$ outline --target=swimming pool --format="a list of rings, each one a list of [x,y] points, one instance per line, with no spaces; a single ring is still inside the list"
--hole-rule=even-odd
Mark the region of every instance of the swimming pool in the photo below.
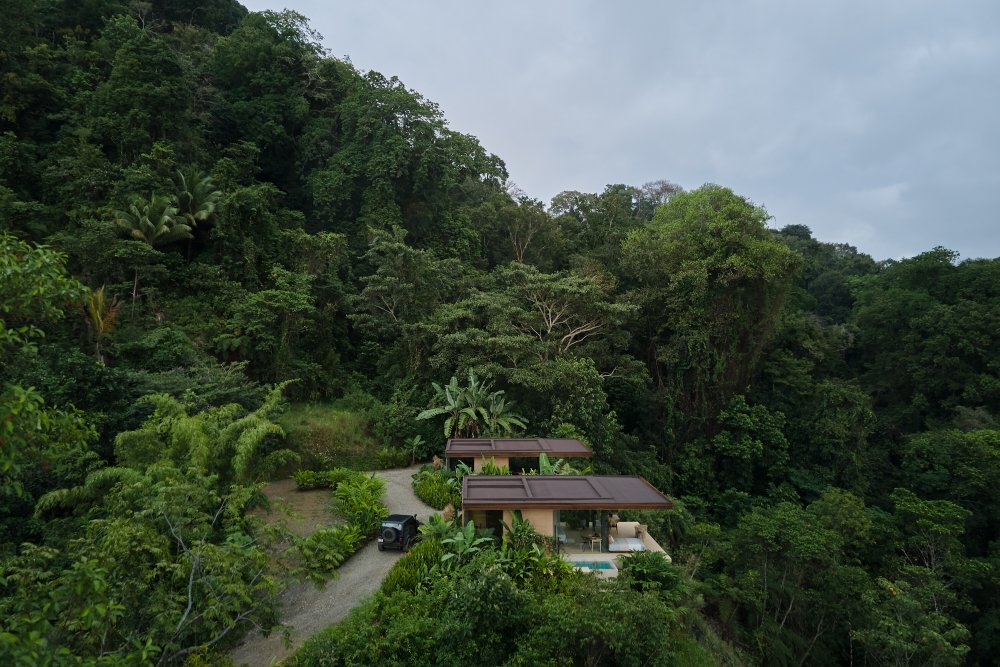
[[[574,561],[573,566],[577,568],[586,567],[591,569],[608,570],[616,569],[612,563],[607,561]]]

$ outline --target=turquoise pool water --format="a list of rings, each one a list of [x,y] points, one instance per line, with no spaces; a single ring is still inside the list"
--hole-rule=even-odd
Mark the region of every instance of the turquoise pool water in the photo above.
[[[592,569],[608,570],[615,569],[613,565],[607,561],[574,561],[574,567],[586,567]]]

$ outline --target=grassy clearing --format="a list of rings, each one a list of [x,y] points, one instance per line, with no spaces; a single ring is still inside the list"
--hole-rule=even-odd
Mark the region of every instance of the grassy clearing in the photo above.
[[[375,468],[376,457],[381,445],[371,433],[370,425],[366,416],[328,403],[296,403],[290,405],[277,421],[286,430],[289,447],[303,456],[299,467],[306,469],[326,469],[336,465],[361,470]]]

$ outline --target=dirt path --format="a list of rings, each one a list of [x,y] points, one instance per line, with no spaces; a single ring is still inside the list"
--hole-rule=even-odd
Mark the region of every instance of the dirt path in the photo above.
[[[383,578],[402,553],[395,551],[378,552],[375,542],[371,542],[361,549],[339,568],[339,576],[328,582],[323,590],[310,583],[292,582],[281,596],[282,622],[292,628],[291,647],[284,647],[280,632],[267,637],[253,633],[231,653],[237,665],[248,665],[252,667],[265,667],[285,658],[315,633],[339,621],[364,598],[375,592],[379,587]],[[417,499],[412,490],[411,479],[418,467],[378,471],[376,475],[386,482],[385,501],[390,513],[416,514],[421,521],[426,520],[434,510]],[[285,488],[281,486],[268,495],[274,497],[280,497]],[[294,492],[294,482],[287,488],[289,493]],[[268,486],[284,485],[288,483],[283,481]]]

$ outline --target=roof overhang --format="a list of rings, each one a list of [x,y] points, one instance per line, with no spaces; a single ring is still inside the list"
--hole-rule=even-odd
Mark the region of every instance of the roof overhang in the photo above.
[[[671,501],[643,478],[636,476],[552,476],[518,475],[492,476],[466,475],[463,479],[462,494],[463,510],[570,509],[669,509],[673,506]]]
[[[519,439],[509,438],[503,439],[471,438],[469,439],[448,439],[444,456],[451,458],[490,456],[537,458],[544,452],[547,456],[562,457],[593,457],[593,451],[578,439],[531,439],[525,438]]]

